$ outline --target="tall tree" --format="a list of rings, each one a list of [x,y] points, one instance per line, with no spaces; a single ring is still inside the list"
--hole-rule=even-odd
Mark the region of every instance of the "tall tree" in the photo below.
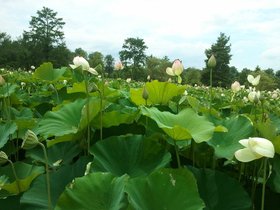
[[[171,66],[172,64],[172,63],[167,56],[166,56],[162,58],[158,58],[152,55],[150,56],[148,56],[146,60],[146,64],[147,74],[151,76],[150,77],[151,79],[155,79],[161,81],[167,81],[169,77],[166,73],[166,68]]]
[[[104,66],[104,57],[102,53],[97,51],[96,52],[90,53],[88,57],[89,58],[89,62],[90,66],[95,67],[99,65],[101,65],[102,69]]]
[[[43,6],[42,10],[37,11],[37,16],[32,16],[30,23],[29,21],[30,27],[29,25],[30,30],[23,33],[23,37],[28,47],[31,48],[34,58],[36,58],[37,62],[41,62],[49,60],[51,52],[54,48],[64,45],[64,33],[62,30],[65,23],[62,18],[57,18],[57,12],[55,12],[49,8]]]
[[[108,72],[106,73],[111,74],[113,72],[114,68],[114,63],[115,61],[112,55],[108,54],[110,55],[106,55],[104,59],[104,64],[105,72]]]
[[[206,65],[206,67],[203,72],[202,77],[202,81],[203,83],[208,85],[209,83],[209,74],[210,70],[207,66],[207,63],[212,54],[215,56],[216,60],[216,66],[212,69],[213,71],[213,86],[218,86],[227,87],[231,84],[229,63],[231,59],[232,55],[230,54],[231,48],[231,44],[229,44],[230,37],[227,37],[224,33],[220,33],[220,35],[217,40],[216,43],[212,44],[210,49],[205,49],[205,54],[207,58],[205,61]]]
[[[75,56],[80,56],[85,58],[86,60],[88,58],[88,54],[84,49],[80,48],[76,48],[74,52]]]
[[[137,79],[137,77],[142,75],[144,64],[145,66],[146,56],[145,51],[148,47],[145,44],[144,40],[140,38],[127,38],[124,43],[122,47],[123,50],[119,51],[120,59],[126,68],[127,70],[131,71],[131,78],[133,79]]]

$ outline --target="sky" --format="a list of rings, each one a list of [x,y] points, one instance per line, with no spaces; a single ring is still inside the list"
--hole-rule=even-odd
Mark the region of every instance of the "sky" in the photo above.
[[[221,32],[230,37],[232,59],[229,66],[235,66],[240,71],[244,68],[255,69],[257,65],[262,69],[271,68],[275,70],[280,70],[280,0],[274,0],[172,0],[55,0],[0,0],[0,32],[5,32],[15,39],[22,35],[24,30],[28,31],[31,16],[36,16],[36,12],[45,6],[57,12],[57,17],[62,18],[66,24],[63,29],[67,46],[72,51],[80,47],[89,53],[98,51],[105,55],[110,54],[118,60],[118,54],[122,47],[124,40],[130,37],[143,39],[148,48],[146,54],[161,58],[167,55],[170,60],[178,59],[182,60],[184,67],[204,68],[206,57],[204,51],[216,42]]]

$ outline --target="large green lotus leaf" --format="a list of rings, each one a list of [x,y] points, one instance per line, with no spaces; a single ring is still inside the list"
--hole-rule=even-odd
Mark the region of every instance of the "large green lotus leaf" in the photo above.
[[[268,183],[271,187],[272,189],[278,193],[280,193],[280,155],[276,154],[274,158],[270,160],[269,160],[272,164],[272,173],[268,181]]]
[[[220,133],[214,133],[213,138],[207,143],[210,145],[214,148],[215,152],[215,155],[219,158],[225,158],[229,160],[233,158],[235,151],[241,148],[242,148],[242,146],[239,142],[239,140],[247,138],[252,134],[253,130],[253,125],[249,118],[246,118],[248,117],[241,115],[237,115],[239,116],[233,116],[229,118],[224,119],[223,121],[219,122],[221,124],[228,129],[228,132]]]
[[[103,111],[102,116],[102,126],[106,128],[114,126],[117,126],[124,123],[126,124],[130,124],[131,123],[135,120],[139,113],[139,111],[137,108],[119,105],[120,104],[111,104],[107,109]],[[92,121],[94,127],[99,128],[100,128],[100,119],[101,121],[100,114]]]
[[[9,136],[14,133],[17,129],[17,127],[16,123],[12,122],[8,122],[4,124],[0,124],[0,148],[2,148],[7,142],[9,140]]]
[[[94,160],[92,164],[92,170],[95,171],[110,172],[116,176],[120,176],[124,174],[127,174],[132,177],[146,175],[150,173],[156,169],[164,167],[170,162],[171,158],[170,153],[166,152],[164,148],[154,139],[146,139],[140,135],[127,135],[123,136],[117,136],[108,138],[98,142],[90,148],[90,153],[94,155]]]
[[[44,173],[44,167],[31,165],[21,162],[15,162],[14,165],[17,176],[19,180],[18,183],[20,188],[19,190],[10,164],[2,168],[0,168],[0,174],[4,174],[5,175],[9,178],[9,182],[7,183],[3,186],[1,188],[7,191],[12,194],[17,194],[24,191],[28,190],[29,187],[32,181],[39,175],[43,173]]]
[[[55,145],[47,149],[48,157],[48,162],[51,167],[54,167],[63,165],[68,164],[72,162],[74,157],[76,157],[81,151],[77,142],[62,142],[62,143],[55,144]],[[36,147],[31,150],[27,150],[26,153],[26,157],[30,157],[30,158],[39,162],[45,163],[45,160],[43,152],[41,147]]]
[[[50,175],[51,199],[54,207],[60,195],[65,189],[66,185],[70,183],[74,178],[83,176],[85,171],[86,165],[90,160],[86,157],[82,157],[76,162],[72,165],[66,165],[60,168],[56,171],[53,171]],[[32,184],[29,190],[23,194],[20,201],[21,205],[21,210],[48,210],[47,188],[46,187],[46,175],[44,174],[36,178]],[[73,208],[68,208],[71,209]]]
[[[46,138],[50,136],[62,136],[67,134],[76,133],[78,132],[80,122],[81,118],[82,108],[84,107],[85,103],[86,100],[80,99],[77,100],[71,103],[65,105],[60,109],[56,111],[50,111],[45,114],[43,118],[39,123],[38,133],[42,135]]]
[[[67,92],[68,94],[75,93],[79,92],[86,93],[86,90],[85,81],[81,81],[83,82],[77,82],[73,84],[73,87],[69,87],[67,88]]]
[[[213,123],[207,120],[204,116],[200,116],[192,109],[188,108],[181,111],[177,114],[173,114],[167,111],[161,112],[157,108],[153,107],[152,108],[142,107],[141,110],[143,115],[147,116],[151,118],[156,122],[158,126],[164,130],[166,134],[167,134],[172,138],[176,140],[184,140],[193,138],[197,143],[203,142],[204,141],[208,141],[212,136],[215,129]]]
[[[52,63],[48,62],[46,63],[44,63],[38,67],[35,71],[33,75],[33,77],[41,80],[52,82],[57,81],[65,72],[67,68],[64,67],[60,69],[54,69]]]
[[[180,86],[179,86],[175,84],[167,82],[160,82],[156,80],[153,80],[155,81],[145,83],[145,86],[149,96],[147,102],[148,105],[155,104],[167,105],[170,100],[174,97],[183,94],[186,89],[186,85]],[[146,103],[142,96],[143,90],[143,88],[137,89],[130,88],[130,92],[131,100],[137,105],[145,105]]]
[[[81,114],[82,113],[81,117],[80,124],[79,128],[80,130],[86,127],[87,127],[88,123],[89,125],[95,116],[96,117],[100,111],[101,110],[101,106],[100,99],[96,97],[91,97],[89,101],[88,105],[83,106],[82,110]],[[107,102],[105,101],[103,101],[102,107],[106,106]]]
[[[15,93],[16,90],[18,86],[16,84],[6,83],[4,85],[0,86],[0,98],[8,97],[12,95],[14,93]]]
[[[154,210],[158,209],[163,210],[201,210],[204,208],[204,204],[202,200],[199,195],[197,186],[196,181],[192,173],[188,169],[184,168],[185,169],[164,169],[158,170],[146,177],[139,177],[129,180],[127,185],[125,189],[128,195],[128,199],[131,206],[135,209],[140,210],[149,209]]]
[[[127,175],[120,177],[115,177],[109,173],[102,173],[98,172],[96,173],[92,173],[86,176],[80,178],[76,178],[65,190],[60,196],[56,206],[54,210],[67,210],[71,209],[80,210],[122,210],[126,209],[127,204],[126,197],[124,191],[125,184],[128,178]]]
[[[200,195],[204,201],[206,205],[205,210],[251,210],[251,200],[246,191],[242,187],[238,181],[221,172],[208,169],[202,169],[190,168],[193,172],[196,178]]]

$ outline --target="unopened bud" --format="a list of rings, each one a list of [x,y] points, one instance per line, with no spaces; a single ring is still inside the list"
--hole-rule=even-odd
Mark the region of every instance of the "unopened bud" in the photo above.
[[[24,137],[21,147],[24,149],[31,149],[35,147],[39,144],[39,141],[36,134],[32,131],[31,130],[27,130],[27,131]]]
[[[216,60],[214,55],[212,54],[208,61],[207,65],[209,66],[207,67],[214,68],[216,65]]]
[[[8,161],[8,157],[5,152],[1,151],[0,152],[0,164],[3,164],[7,162]]]
[[[5,80],[0,74],[0,86],[4,85],[5,84]]]
[[[144,100],[148,100],[149,96],[149,94],[145,86],[143,88],[142,97]]]

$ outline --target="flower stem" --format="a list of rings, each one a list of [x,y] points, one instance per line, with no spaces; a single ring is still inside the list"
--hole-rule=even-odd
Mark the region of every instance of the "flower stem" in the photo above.
[[[90,115],[89,110],[89,105],[90,99],[89,101],[90,95],[89,97],[88,81],[87,75],[85,74],[84,76],[85,82],[86,98],[87,96],[86,104],[86,108],[87,124],[87,154],[89,154],[90,144],[90,137],[91,139],[90,132],[90,119],[89,121],[90,116],[88,115]]]
[[[176,156],[178,169],[179,168],[181,168],[181,164],[179,154],[179,150],[178,145],[177,145],[175,140],[173,139]]]
[[[19,180],[16,173],[14,165],[12,161],[8,159],[7,161],[10,163],[12,168],[13,174],[15,178],[16,184],[18,189],[18,193],[22,192],[21,191]]]
[[[47,186],[48,202],[48,209],[51,210],[52,210],[51,192],[50,185],[49,169],[48,164],[49,163],[48,160],[47,152],[45,147],[44,144],[40,143],[39,144],[42,148],[44,153],[44,157],[46,162],[45,164],[46,170],[46,180]]]
[[[212,74],[212,68],[210,68],[210,112],[211,114],[212,102],[212,79],[213,81]]]
[[[265,196],[265,192],[266,178],[266,174],[267,162],[267,158],[264,158],[263,160],[264,164],[263,173],[263,178],[262,193],[261,208],[261,210],[264,210]]]
[[[99,91],[100,97],[100,140],[104,139],[103,138],[103,107],[102,109],[103,105],[103,95],[101,91]]]

